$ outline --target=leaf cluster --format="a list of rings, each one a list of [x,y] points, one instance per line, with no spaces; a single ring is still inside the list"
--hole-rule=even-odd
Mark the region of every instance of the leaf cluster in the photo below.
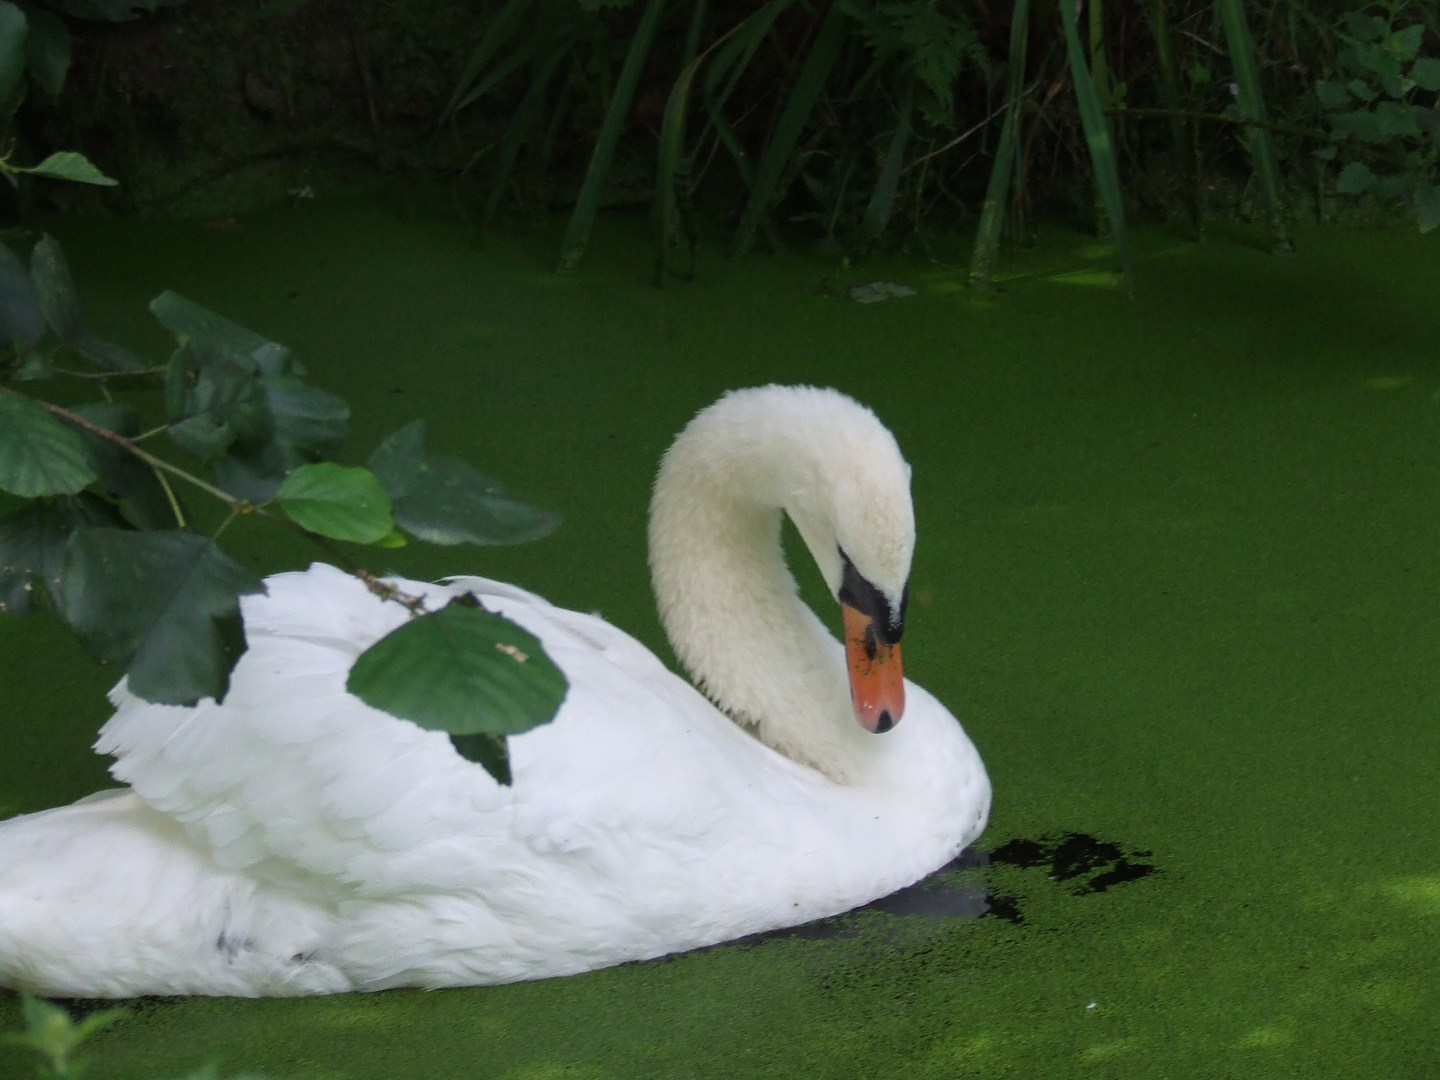
[[[505,0],[474,52],[451,101],[450,115],[484,98],[517,101],[496,152],[486,214],[494,214],[523,166],[552,174],[575,159],[562,148],[567,136],[583,135],[587,161],[559,258],[560,270],[573,269],[583,256],[595,214],[621,171],[649,151],[650,137],[630,138],[640,116],[654,141],[654,203],[658,278],[680,270],[676,252],[695,247],[693,208],[705,179],[728,171],[725,216],[734,224],[733,251],[745,253],[759,237],[778,245],[773,214],[818,225],[828,249],[872,245],[898,233],[921,234],[922,223],[941,210],[982,217],[974,267],[985,282],[1003,230],[1026,239],[1039,202],[1064,189],[1098,230],[1123,239],[1123,215],[1153,176],[1169,177],[1199,233],[1216,171],[1259,194],[1277,251],[1293,249],[1288,224],[1297,183],[1316,190],[1314,148],[1344,161],[1340,192],[1374,191],[1412,199],[1422,229],[1434,219],[1432,86],[1440,73],[1424,48],[1434,23],[1433,4],[1394,0],[1345,13],[1345,0],[1314,6],[1298,0],[1184,0],[1125,5],[1115,0],[1014,0],[998,6],[967,0],[842,0],[818,6],[783,0],[734,5],[656,0],[604,7],[568,0]],[[669,87],[656,132],[656,87]],[[1317,63],[1333,69],[1316,84]]]
[[[44,1080],[78,1080],[86,1071],[86,1062],[75,1055],[80,1046],[94,1034],[129,1015],[125,1008],[117,1007],[93,1013],[76,1022],[67,1011],[51,1002],[27,993],[22,995],[22,1016],[25,1027],[24,1032],[0,1034],[0,1041],[28,1048],[38,1056],[38,1075]],[[192,1071],[183,1080],[219,1080],[217,1071],[212,1064]],[[262,1075],[246,1073],[231,1080],[267,1080]]]
[[[26,100],[26,72],[53,99],[59,97],[72,61],[72,35],[61,14],[78,19],[121,21],[132,18],[136,9],[148,10],[181,0],[52,0],[44,6],[28,0],[0,0],[0,115],[10,119]],[[13,145],[0,153],[0,173],[15,186],[21,173],[100,186],[114,186],[117,182],[104,174],[83,155],[72,151],[55,152],[34,166],[23,167],[10,162]]]
[[[25,1047],[39,1055],[39,1075],[48,1080],[78,1080],[84,1071],[84,1062],[73,1057],[81,1044],[92,1035],[127,1015],[124,1008],[114,1008],[90,1014],[77,1024],[65,1010],[50,1002],[27,993],[22,995],[22,1015],[25,1026],[25,1032],[0,1034],[0,1041]]]
[[[1333,76],[1316,82],[1315,96],[1329,123],[1332,141],[1316,153],[1323,161],[1345,160],[1336,184],[1338,192],[1355,196],[1369,194],[1410,201],[1421,233],[1440,227],[1440,189],[1435,182],[1435,168],[1440,152],[1440,58],[1420,55],[1427,27],[1419,21],[1398,27],[1396,7],[1385,7],[1383,16],[1364,9],[1347,13],[1335,34],[1343,44]],[[1377,175],[1372,166],[1380,163],[1383,171]]]
[[[61,248],[47,235],[35,245],[28,270],[8,248],[0,245],[0,340],[10,344],[9,378],[30,384],[69,378],[99,388],[104,400],[63,407],[0,384],[0,489],[26,502],[0,521],[0,611],[24,616],[44,602],[96,658],[125,669],[131,691],[150,701],[176,705],[225,696],[231,670],[244,648],[238,598],[264,590],[261,580],[225,553],[216,540],[239,515],[256,515],[310,538],[335,560],[350,565],[381,597],[406,604],[416,619],[375,647],[391,666],[358,684],[361,698],[398,716],[456,734],[458,747],[507,782],[502,739],[551,719],[565,694],[565,680],[532,637],[499,616],[485,613],[488,638],[472,643],[477,654],[437,667],[431,634],[450,626],[456,616],[433,611],[355,566],[337,543],[397,547],[416,539],[435,544],[506,544],[538,539],[556,527],[557,517],[510,497],[499,484],[458,460],[429,453],[423,420],[407,424],[377,446],[366,466],[346,466],[331,460],[345,433],[350,408],[343,400],[304,381],[305,370],[288,348],[168,290],[151,302],[151,311],[178,343],[166,362],[152,364],[87,329]],[[115,384],[150,391],[163,401],[165,423],[142,433],[138,409],[110,393]],[[186,488],[220,501],[230,512],[212,536],[198,532],[186,503]],[[151,447],[163,433],[183,464]],[[488,735],[499,746],[475,747],[476,735]]]

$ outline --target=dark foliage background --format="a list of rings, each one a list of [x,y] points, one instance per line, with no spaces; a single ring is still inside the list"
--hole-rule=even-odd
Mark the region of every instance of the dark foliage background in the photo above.
[[[831,11],[838,11],[838,45],[764,205],[781,231],[796,225],[831,249],[906,241],[975,218],[986,193],[1010,80],[1009,36],[1018,6],[986,0],[841,0],[783,4],[758,39],[718,112],[733,131],[734,147],[716,129],[700,86],[719,52],[705,52],[766,7],[753,0],[463,2],[459,0],[194,0],[115,24],[68,19],[76,40],[71,77],[57,100],[36,92],[16,117],[22,150],[32,157],[60,148],[80,149],[122,184],[109,193],[45,184],[21,197],[59,208],[95,200],[141,212],[210,212],[332,188],[345,176],[416,171],[454,183],[458,204],[469,213],[534,215],[574,207],[609,111],[620,116],[614,150],[594,192],[597,206],[652,204],[665,105],[691,58],[703,58],[685,104],[688,119],[675,175],[679,204],[729,228],[739,222],[753,183],[742,157],[758,163],[774,139]],[[1092,0],[1078,9],[1094,78],[1107,105],[1131,111],[1111,118],[1128,211],[1174,217],[1263,213],[1242,128],[1205,119],[1183,130],[1144,110],[1220,115],[1237,103],[1232,60],[1217,4],[1193,0]],[[1421,57],[1437,54],[1437,6],[1428,0],[1363,6],[1352,0],[1248,0],[1243,4],[1270,121],[1297,131],[1329,132],[1317,83],[1349,80],[1347,18],[1378,17],[1394,28],[1418,27]],[[1019,239],[1045,214],[1077,215],[1102,227],[1056,0],[1031,5],[1009,231]],[[1310,219],[1390,208],[1392,201],[1336,202],[1336,169],[1316,160],[1317,140],[1273,132],[1290,215]],[[654,26],[630,88],[622,71],[648,15]],[[907,130],[893,177],[883,175],[900,126]],[[1166,69],[1157,26],[1163,23],[1174,62]],[[1418,107],[1436,104],[1422,86],[1412,97]]]

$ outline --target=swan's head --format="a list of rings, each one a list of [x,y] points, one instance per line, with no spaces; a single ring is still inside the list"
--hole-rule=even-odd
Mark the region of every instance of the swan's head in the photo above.
[[[915,542],[915,529],[910,488],[911,471],[892,435],[868,409],[835,391],[794,388],[814,397],[816,425],[808,431],[812,449],[796,457],[811,457],[810,465],[781,503],[812,554],[830,591],[842,608],[847,666],[855,717],[868,730],[877,734],[890,730],[904,714],[904,684],[900,648],[908,596],[908,583]]]
[[[710,692],[737,716],[753,718],[764,732],[767,718],[795,710],[794,689],[759,676],[760,658],[743,645],[757,640],[758,622],[768,623],[772,666],[810,663],[784,645],[787,638],[821,632],[818,623],[794,624],[795,585],[778,554],[778,509],[790,516],[843,612],[851,704],[858,722],[873,733],[888,731],[905,711],[900,647],[915,534],[909,469],[892,435],[869,409],[833,389],[769,386],[732,392],[696,416],[671,446],[657,478],[650,531],[652,569],[662,616],[678,655]]]

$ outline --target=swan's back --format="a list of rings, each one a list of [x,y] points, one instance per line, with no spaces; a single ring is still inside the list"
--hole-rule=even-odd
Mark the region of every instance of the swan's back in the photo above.
[[[225,702],[186,708],[144,703],[120,684],[97,748],[118,758],[112,772],[136,792],[4,824],[0,847],[68,840],[76,862],[94,866],[89,886],[70,879],[74,920],[91,919],[108,904],[105,871],[137,881],[130,909],[155,925],[154,943],[97,991],[93,977],[3,969],[9,950],[0,929],[0,979],[55,993],[294,993],[502,982],[572,972],[706,944],[843,910],[908,883],[949,858],[983,823],[973,809],[984,769],[952,718],[920,690],[907,739],[887,736],[898,769],[913,745],[935,777],[914,776],[904,799],[841,787],[777,754],[731,723],[638,643],[598,618],[559,609],[520,589],[472,577],[442,585],[400,584],[438,604],[467,591],[538,636],[571,685],[555,721],[510,740],[513,787],[504,787],[453,751],[447,737],[370,708],[344,690],[348,670],[362,650],[408,618],[403,606],[376,598],[361,581],[325,565],[268,579],[268,592],[242,601],[247,642]],[[2,913],[18,883],[0,870],[0,924],[19,921]],[[914,797],[946,804],[916,815]]]

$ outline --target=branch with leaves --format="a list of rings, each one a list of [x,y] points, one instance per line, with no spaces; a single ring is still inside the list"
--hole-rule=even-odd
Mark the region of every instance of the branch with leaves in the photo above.
[[[223,698],[243,645],[238,598],[263,591],[264,584],[217,543],[234,519],[252,514],[304,536],[384,599],[405,605],[413,619],[359,657],[349,689],[372,706],[450,735],[458,750],[508,784],[505,738],[551,720],[566,692],[566,681],[537,640],[511,622],[472,603],[453,602],[437,612],[361,567],[346,546],[399,547],[413,539],[436,544],[507,544],[539,539],[558,524],[556,516],[523,503],[463,462],[428,452],[425,422],[414,420],[381,442],[363,467],[330,461],[345,433],[350,408],[341,398],[304,382],[305,371],[289,349],[167,290],[150,303],[152,313],[176,337],[177,347],[164,363],[152,363],[96,335],[85,326],[63,251],[48,235],[35,244],[29,267],[0,244],[0,335],[12,356],[0,369],[21,384],[70,378],[100,391],[102,400],[66,407],[0,383],[0,489],[26,502],[0,521],[0,611],[23,617],[45,604],[97,658],[125,669],[133,694],[167,705]],[[165,423],[142,433],[138,409],[110,393],[115,383],[163,396]],[[197,491],[229,511],[211,535],[198,532],[185,500]],[[149,442],[161,435],[203,470],[163,457]]]

